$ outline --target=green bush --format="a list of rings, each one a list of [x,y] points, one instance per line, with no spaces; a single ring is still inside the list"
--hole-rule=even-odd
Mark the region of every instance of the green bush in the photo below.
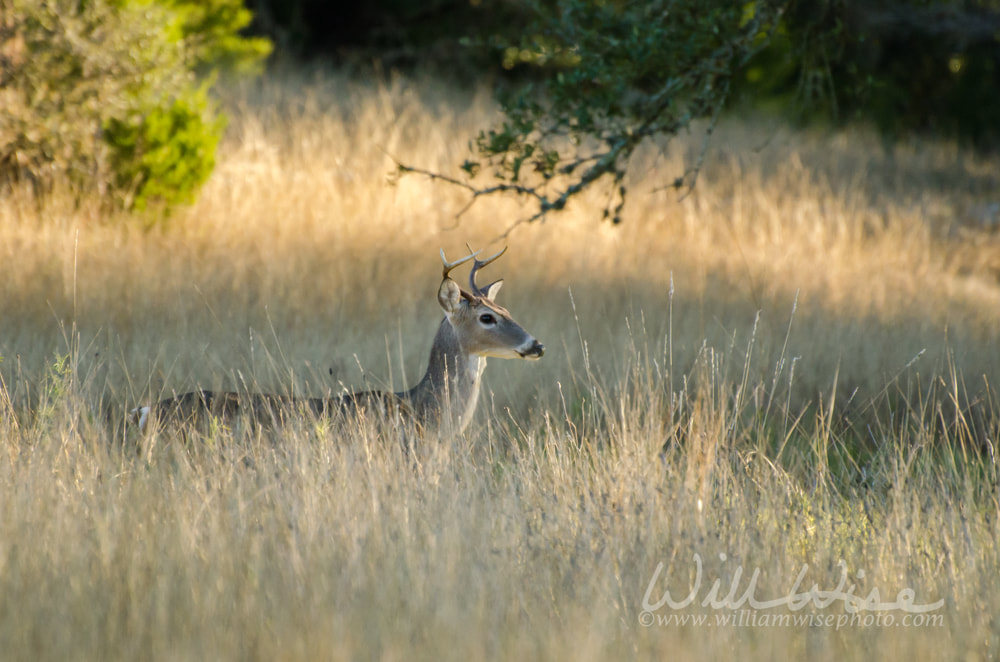
[[[267,38],[245,37],[239,33],[251,23],[254,14],[243,5],[243,0],[119,0],[136,7],[147,7],[155,4],[168,8],[175,19],[170,35],[174,41],[183,41],[190,55],[192,67],[201,73],[219,70],[226,72],[249,74],[260,73],[262,62],[272,52],[272,44]]]
[[[153,108],[131,121],[111,118],[104,127],[104,139],[109,146],[114,188],[125,196],[125,206],[144,210],[150,201],[190,202],[199,186],[210,174],[214,165],[214,153],[224,125],[224,120],[216,115],[213,120],[206,88],[202,87],[192,93],[176,99],[170,106]]]
[[[145,208],[152,203],[165,206],[189,200],[211,170],[224,121],[208,98],[208,83],[199,81],[194,70],[204,73],[220,68],[241,71],[252,69],[269,51],[266,40],[244,40],[235,33],[250,19],[238,0],[184,2],[180,0],[0,0],[0,121],[0,182],[28,181],[42,194],[58,182],[81,192],[97,191],[124,207]]]

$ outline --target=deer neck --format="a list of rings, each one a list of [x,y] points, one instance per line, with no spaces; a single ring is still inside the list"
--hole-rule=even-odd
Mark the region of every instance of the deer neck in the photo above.
[[[411,390],[400,395],[410,401],[421,424],[430,429],[437,427],[442,434],[454,433],[459,434],[466,428],[475,410],[479,395],[481,376],[486,364],[486,358],[470,354],[464,350],[449,320],[445,318],[439,327],[432,346],[427,371],[419,383]]]

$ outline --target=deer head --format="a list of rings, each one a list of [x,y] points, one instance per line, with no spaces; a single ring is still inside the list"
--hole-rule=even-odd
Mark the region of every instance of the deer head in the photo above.
[[[498,280],[481,289],[477,284],[476,278],[479,271],[499,258],[506,252],[505,248],[494,256],[482,261],[476,259],[481,251],[471,252],[465,257],[453,262],[448,261],[442,248],[443,279],[438,292],[438,301],[452,327],[460,344],[466,353],[483,357],[537,359],[541,358],[545,348],[515,321],[507,310],[495,303],[495,298],[502,285],[503,280]],[[452,269],[474,259],[469,278],[470,291],[463,290],[449,275]]]

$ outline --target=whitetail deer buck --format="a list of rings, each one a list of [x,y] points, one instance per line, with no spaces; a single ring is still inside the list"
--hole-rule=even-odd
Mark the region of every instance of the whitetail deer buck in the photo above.
[[[367,391],[334,398],[295,398],[277,395],[225,392],[193,391],[132,410],[141,431],[145,431],[151,420],[194,422],[207,415],[227,419],[244,414],[257,421],[275,421],[296,410],[308,412],[318,416],[353,415],[366,412],[380,416],[398,416],[426,430],[435,428],[442,434],[461,433],[469,423],[475,410],[487,357],[537,359],[542,357],[545,347],[512,319],[509,312],[494,302],[503,281],[500,279],[481,289],[476,282],[478,271],[504,255],[505,249],[484,261],[477,260],[480,250],[454,262],[448,262],[442,248],[443,278],[438,291],[438,301],[445,314],[434,338],[426,373],[418,384],[408,391],[396,392]],[[469,278],[470,291],[462,290],[449,274],[454,268],[474,259]]]

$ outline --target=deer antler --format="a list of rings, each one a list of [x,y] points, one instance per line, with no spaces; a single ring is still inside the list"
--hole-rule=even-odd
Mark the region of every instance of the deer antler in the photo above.
[[[450,271],[476,257],[481,251],[472,252],[470,247],[470,252],[471,254],[456,261],[450,263],[446,258],[442,247],[440,254],[443,264],[443,278],[448,278]]]
[[[487,259],[482,261],[475,259],[470,274],[469,281],[473,294],[480,297],[488,298],[486,293],[476,285],[476,276],[479,270],[497,260],[507,251],[508,247],[506,247],[498,253]],[[478,251],[471,256],[474,257],[481,251]]]

